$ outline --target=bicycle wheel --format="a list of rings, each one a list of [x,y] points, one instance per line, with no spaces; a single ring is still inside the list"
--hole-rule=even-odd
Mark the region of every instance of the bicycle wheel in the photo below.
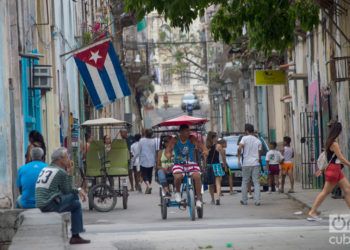
[[[100,212],[107,212],[111,211],[115,207],[117,200],[116,195],[115,197],[114,191],[109,185],[105,184],[99,184],[94,186],[93,186],[91,190],[89,192],[89,200],[92,200],[93,208]]]
[[[196,216],[195,199],[194,191],[192,187],[186,186],[187,204],[190,218],[193,222],[195,220]]]
[[[123,198],[123,209],[127,209],[128,196],[129,196],[127,187],[125,185],[123,188],[122,200]]]
[[[163,220],[167,219],[167,206],[168,200],[163,196],[162,192],[162,188],[160,188],[160,199],[161,215]]]

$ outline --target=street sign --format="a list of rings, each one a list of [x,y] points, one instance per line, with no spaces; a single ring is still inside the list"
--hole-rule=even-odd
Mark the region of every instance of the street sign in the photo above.
[[[255,85],[257,86],[276,85],[283,85],[287,83],[287,76],[285,71],[281,70],[255,70]]]

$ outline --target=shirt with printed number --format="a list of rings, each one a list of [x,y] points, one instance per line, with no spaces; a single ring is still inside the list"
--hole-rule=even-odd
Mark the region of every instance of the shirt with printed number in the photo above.
[[[73,191],[72,184],[72,176],[68,175],[65,170],[55,165],[50,166],[46,167],[40,173],[36,183],[36,204],[38,208],[42,208],[46,206],[53,199],[59,195],[71,193]]]

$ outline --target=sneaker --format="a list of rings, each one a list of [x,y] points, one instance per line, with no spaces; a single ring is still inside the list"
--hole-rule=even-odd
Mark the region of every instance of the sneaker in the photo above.
[[[181,202],[181,194],[178,192],[176,192],[175,195],[175,201],[179,203]]]
[[[272,194],[272,189],[273,188],[269,187],[268,192],[268,194]]]
[[[261,205],[260,202],[255,202],[255,206],[260,206]]]
[[[218,198],[216,201],[216,205],[220,205],[220,200]]]
[[[254,197],[252,194],[248,194],[248,198],[251,199],[255,198]]]
[[[240,203],[242,205],[247,205],[247,202],[245,202],[241,200]]]
[[[149,187],[146,187],[145,194],[148,194],[149,192]]]
[[[148,190],[148,194],[151,194],[152,190],[151,186]]]
[[[279,188],[277,186],[275,189],[276,192],[279,192]]]
[[[92,241],[84,239],[79,236],[74,236],[76,237],[71,237],[70,241],[68,242],[71,244],[88,244]]]
[[[196,202],[196,206],[197,208],[201,208],[202,207],[202,203],[201,200],[198,199]]]

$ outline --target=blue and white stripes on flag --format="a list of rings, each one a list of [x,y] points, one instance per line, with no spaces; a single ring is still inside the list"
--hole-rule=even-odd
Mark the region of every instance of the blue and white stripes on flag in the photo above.
[[[131,95],[129,87],[122,70],[119,59],[110,40],[103,40],[96,43],[81,50],[74,54],[74,58],[81,76],[83,79],[88,92],[96,109],[99,109],[105,106],[106,104],[111,103],[118,99]]]

